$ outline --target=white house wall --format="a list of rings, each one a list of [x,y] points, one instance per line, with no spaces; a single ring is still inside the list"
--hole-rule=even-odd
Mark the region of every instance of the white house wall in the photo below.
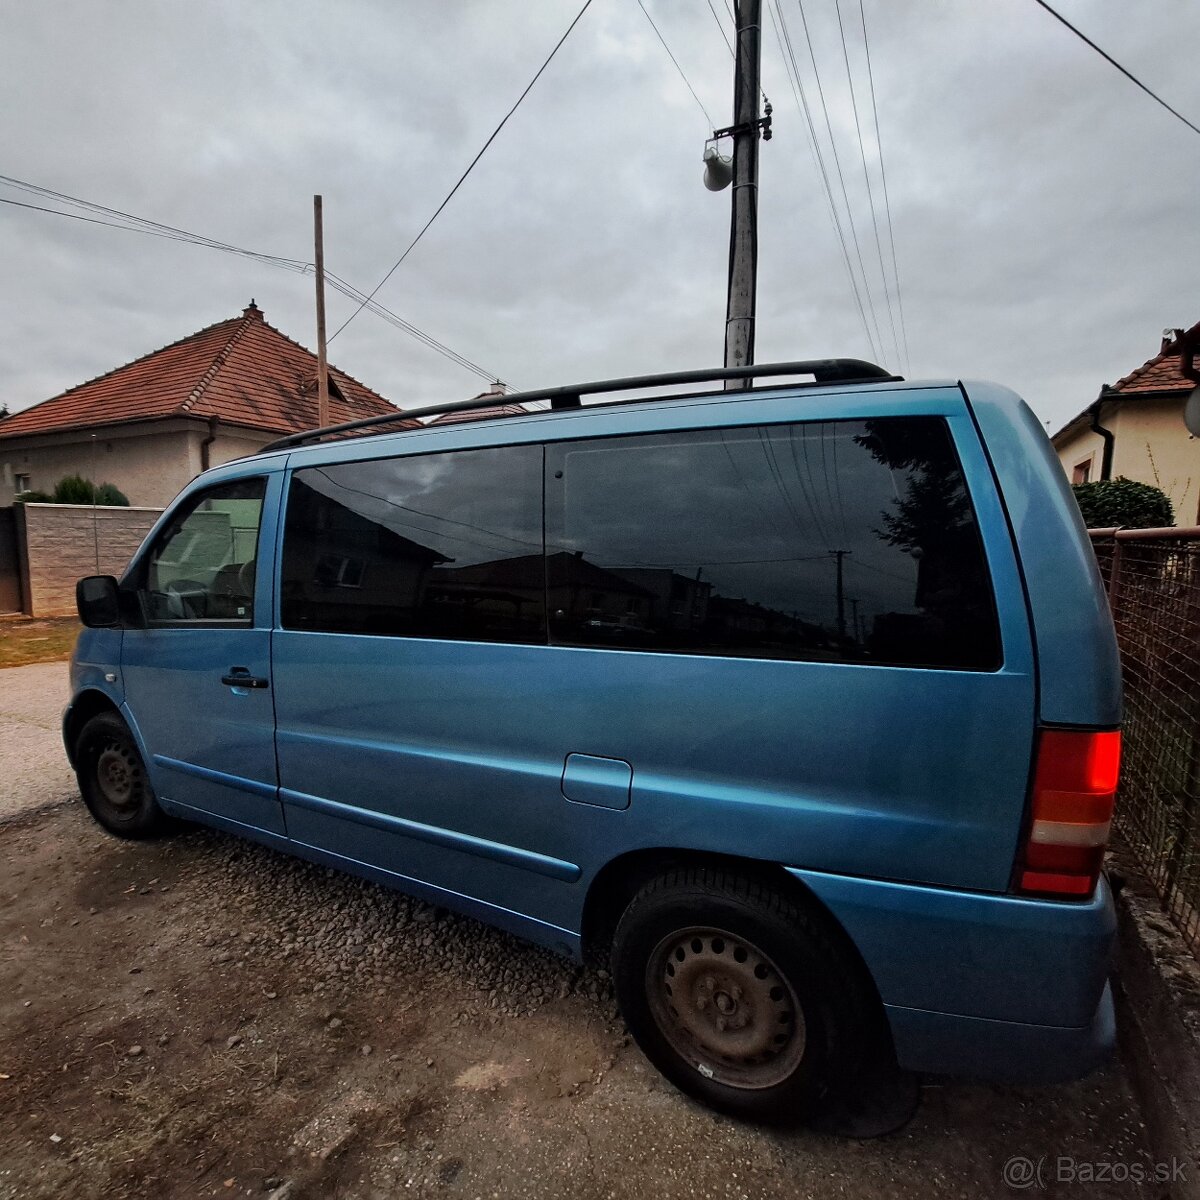
[[[132,506],[165,507],[201,469],[202,444],[208,434],[207,425],[193,421],[177,421],[98,429],[94,443],[88,432],[73,431],[0,441],[0,507],[13,503],[17,475],[29,476],[31,489],[51,492],[58,481],[74,473],[98,483],[112,483],[127,496]],[[212,466],[253,453],[277,435],[219,428],[208,457]]]

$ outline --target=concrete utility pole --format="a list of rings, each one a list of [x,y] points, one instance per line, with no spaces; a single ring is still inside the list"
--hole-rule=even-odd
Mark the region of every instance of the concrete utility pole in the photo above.
[[[314,219],[317,337],[317,380],[318,394],[317,427],[329,425],[329,406],[328,373],[326,349],[325,282],[324,276],[322,195],[314,195]]]
[[[841,640],[845,640],[847,631],[845,613],[845,602],[843,562],[845,556],[853,552],[847,549],[829,550],[830,555],[836,557],[836,597],[838,634]]]
[[[760,120],[759,112],[761,43],[761,0],[736,0],[737,31],[733,125],[730,129],[734,141],[732,205],[724,366],[731,367],[754,364],[757,257],[757,203]],[[751,386],[751,379],[734,378],[725,382],[726,391]]]

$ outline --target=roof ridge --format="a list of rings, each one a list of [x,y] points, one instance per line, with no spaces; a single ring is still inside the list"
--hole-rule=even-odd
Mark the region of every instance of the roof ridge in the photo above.
[[[194,402],[198,400],[216,375],[225,364],[233,348],[244,336],[250,322],[253,318],[243,315],[228,339],[188,396],[178,407],[179,413],[187,413]]]
[[[191,341],[231,321],[242,321],[242,316],[218,321],[119,365],[94,377],[85,380],[13,414],[15,416],[29,411],[78,391],[83,388],[104,380],[126,369],[166,351]]]

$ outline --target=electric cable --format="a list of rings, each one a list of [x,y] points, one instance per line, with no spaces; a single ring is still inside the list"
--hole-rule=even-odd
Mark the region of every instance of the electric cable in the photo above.
[[[593,1],[585,0],[584,4],[511,108],[507,112],[442,201],[396,261],[366,298],[328,339],[329,344],[348,326],[375,296],[409,255],[448,204],[537,82]]]

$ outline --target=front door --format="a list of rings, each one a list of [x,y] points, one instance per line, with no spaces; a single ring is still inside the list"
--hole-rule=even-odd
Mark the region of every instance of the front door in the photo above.
[[[145,625],[124,631],[122,659],[126,703],[147,751],[152,782],[164,809],[223,825],[286,834],[277,789],[270,662],[271,614],[271,555],[279,476],[259,476],[223,482],[185,499],[138,564],[133,579]]]

